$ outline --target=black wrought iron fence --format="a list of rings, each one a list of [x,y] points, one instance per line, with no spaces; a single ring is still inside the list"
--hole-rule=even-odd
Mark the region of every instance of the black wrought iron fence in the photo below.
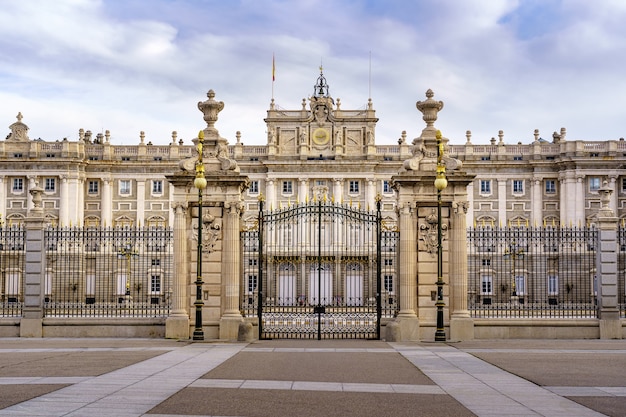
[[[103,228],[49,227],[44,234],[46,257],[46,270],[44,276],[44,316],[49,317],[163,317],[169,314],[172,289],[173,257],[173,234],[170,229],[147,227],[123,228]]]
[[[617,239],[619,247],[618,258],[617,281],[617,293],[620,315],[622,317],[626,317],[626,227],[623,222],[617,230]]]
[[[24,230],[22,225],[10,225],[2,224],[0,227],[0,272],[1,276],[0,301],[0,317],[21,317],[22,313],[24,290],[25,257],[24,246]]]
[[[583,318],[596,317],[597,281],[595,270],[595,257],[597,233],[594,228],[538,227],[494,227],[484,226],[469,229],[467,233],[468,253],[468,306],[473,317],[494,318]]]

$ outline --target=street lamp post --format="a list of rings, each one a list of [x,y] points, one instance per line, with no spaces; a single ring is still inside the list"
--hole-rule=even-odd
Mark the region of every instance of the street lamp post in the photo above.
[[[118,250],[118,259],[125,259],[126,261],[125,269],[126,273],[126,279],[124,284],[125,288],[125,293],[124,298],[120,297],[119,301],[120,305],[123,302],[130,303],[132,300],[130,289],[131,271],[131,258],[137,257],[138,255],[131,244],[128,243]]]
[[[195,166],[196,176],[194,180],[194,185],[198,190],[198,224],[197,247],[197,275],[195,283],[196,287],[196,299],[194,303],[195,309],[195,326],[192,338],[194,340],[204,340],[204,334],[202,324],[202,309],[204,304],[202,300],[202,287],[203,283],[202,278],[202,219],[203,197],[203,190],[207,187],[207,182],[204,174],[203,153],[204,132],[200,131],[198,135],[198,142],[197,146],[198,154],[198,159]]]
[[[523,259],[525,255],[523,248],[518,245],[514,240],[506,252],[505,250],[504,259],[511,259],[512,262],[511,267],[512,291],[511,297],[511,301],[514,305],[518,303],[519,299],[517,292],[517,284],[516,273],[517,265],[516,263],[517,259]],[[522,288],[522,293],[524,293],[524,288]]]
[[[443,163],[443,156],[444,152],[441,133],[438,129],[436,134],[437,144],[437,155],[436,178],[434,184],[437,191],[437,283],[437,300],[436,304],[437,310],[437,320],[435,336],[435,341],[446,341],[446,336],[444,326],[444,308],[445,304],[443,300],[443,257],[442,234],[442,204],[441,193],[447,186],[447,179],[445,175],[445,166]]]

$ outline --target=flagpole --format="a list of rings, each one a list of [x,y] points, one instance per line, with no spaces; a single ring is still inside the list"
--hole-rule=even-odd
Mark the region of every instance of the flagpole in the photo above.
[[[368,95],[371,100],[372,95],[371,97],[371,49],[369,52],[369,62],[368,81]]]
[[[271,95],[272,101],[274,98],[274,90],[275,72],[275,57],[273,53],[272,60],[272,90]]]

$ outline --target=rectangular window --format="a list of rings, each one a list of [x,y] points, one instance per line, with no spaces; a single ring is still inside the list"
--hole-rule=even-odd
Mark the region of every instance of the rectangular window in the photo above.
[[[255,275],[248,275],[247,286],[248,293],[252,293],[256,290],[257,284],[257,276]]]
[[[492,286],[493,281],[491,276],[487,275],[483,275],[482,277],[481,275],[481,294],[486,295],[491,295],[493,291]]]
[[[90,180],[88,183],[88,194],[98,194],[99,190],[99,181],[95,180]]]
[[[387,258],[388,259],[384,259],[384,265],[387,266],[393,266],[393,259]]]
[[[257,266],[257,264],[258,260],[255,258],[249,258],[248,261],[248,265],[251,266]]]
[[[126,289],[127,277],[125,273],[120,273],[117,275],[116,288],[116,295],[120,296],[126,294]]]
[[[385,180],[384,182],[383,180],[383,193],[391,193],[393,192],[390,181]]]
[[[555,194],[556,192],[556,181],[554,180],[545,180],[545,193],[548,194]]]
[[[250,182],[249,193],[252,194],[258,194],[259,192],[259,182],[258,180],[254,180]]]
[[[150,293],[153,294],[160,294],[161,292],[161,276],[157,274],[153,274],[152,276],[151,274],[150,287]]]
[[[558,276],[554,275],[549,275],[548,278],[548,294],[551,295],[558,295],[559,290],[558,283]]]
[[[13,192],[22,192],[23,190],[23,179],[21,178],[14,178],[13,181],[13,186],[12,188]]]
[[[90,296],[94,296],[96,292],[96,277],[95,273],[88,273],[86,274],[85,283],[85,295]]]
[[[480,180],[480,193],[483,194],[491,194],[491,180]]]
[[[393,275],[384,275],[384,287],[385,291],[391,294],[395,293],[394,292],[394,279]]]
[[[490,266],[491,264],[491,259],[482,259],[482,266]]]
[[[516,275],[515,278],[516,293],[519,297],[525,294],[525,287],[526,289],[525,280],[525,276],[523,275]]]
[[[519,194],[524,192],[524,180],[513,180],[513,184],[512,182],[513,188],[513,193]]]
[[[291,180],[286,180],[288,181],[283,181],[283,183],[282,190],[283,194],[292,194],[293,192],[293,184]]]
[[[600,177],[590,177],[589,180],[589,190],[592,191],[597,191],[600,189],[601,185],[601,181]]]
[[[151,261],[151,266],[156,267],[161,265],[161,260],[158,258],[152,258]]]
[[[521,156],[514,156],[513,159],[515,161],[522,161],[523,159],[523,157]]]
[[[163,192],[163,181],[161,180],[153,180],[152,183],[152,194],[162,194]]]
[[[357,180],[350,180],[349,183],[349,193],[355,194],[353,193],[359,193],[359,181]]]
[[[54,192],[56,187],[56,182],[55,178],[45,178],[44,187],[44,191],[49,192]]]
[[[622,181],[622,192],[626,193],[626,178],[623,178]]]
[[[119,193],[123,195],[127,195],[131,194],[131,180],[120,180],[119,183]]]

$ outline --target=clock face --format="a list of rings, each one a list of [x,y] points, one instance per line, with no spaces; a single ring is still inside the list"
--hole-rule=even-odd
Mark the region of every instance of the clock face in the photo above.
[[[326,145],[329,141],[329,132],[325,129],[321,128],[317,128],[313,133],[313,137],[312,138],[313,142],[317,145]]]

